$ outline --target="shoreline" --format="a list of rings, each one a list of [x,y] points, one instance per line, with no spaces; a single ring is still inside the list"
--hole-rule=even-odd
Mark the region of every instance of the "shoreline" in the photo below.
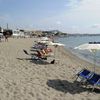
[[[62,51],[64,54],[65,55],[69,57],[70,55],[70,59],[68,60],[73,59],[73,62],[75,62],[75,60],[80,62],[77,63],[81,62],[79,63],[83,63],[82,64],[78,64],[79,66],[80,67],[90,69],[92,72],[94,65],[94,64],[88,61],[83,59],[79,56],[75,54],[68,49],[67,48],[63,48]],[[96,70],[99,74],[100,72],[100,66],[96,65],[95,64]],[[85,64],[87,65],[89,66],[85,66]],[[76,67],[78,67],[77,65]]]
[[[94,56],[93,53],[91,53],[85,50],[75,50],[74,48],[79,45],[82,44],[81,42],[83,42],[83,43],[87,43],[87,41],[85,42],[83,40],[81,42],[77,42],[78,37],[77,39],[75,39],[75,43],[71,41],[73,41],[72,39],[74,39],[74,38],[69,39],[69,38],[66,38],[63,40],[62,38],[61,39],[60,38],[57,41],[63,43],[63,44],[66,44],[65,49],[66,49],[68,50],[71,51],[72,54],[76,55],[77,57],[79,57],[80,59],[85,60],[86,62],[88,62],[94,65]],[[97,55],[96,55],[97,57],[96,57],[97,58],[95,64],[96,66],[100,66],[100,58],[99,57],[100,57],[99,52],[97,52]],[[66,41],[68,41],[68,43]],[[68,43],[70,43],[68,44]],[[83,38],[82,39],[83,39]],[[68,39],[68,40],[67,39]],[[84,39],[85,40],[85,39]],[[92,41],[92,40],[91,40]],[[98,55],[98,56],[97,55]],[[98,56],[99,56],[99,57]]]

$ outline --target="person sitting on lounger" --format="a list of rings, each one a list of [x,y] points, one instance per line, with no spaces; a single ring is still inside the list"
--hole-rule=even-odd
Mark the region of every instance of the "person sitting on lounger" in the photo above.
[[[44,48],[44,50],[47,54],[53,51],[52,50],[51,48],[50,48]]]
[[[45,54],[40,50],[41,51],[37,51],[37,56],[41,58],[46,58],[48,56]]]

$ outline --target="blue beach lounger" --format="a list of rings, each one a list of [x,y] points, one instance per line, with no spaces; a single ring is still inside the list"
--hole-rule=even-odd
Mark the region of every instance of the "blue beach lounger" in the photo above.
[[[80,82],[82,82],[86,83],[86,87],[88,85],[92,85],[93,87],[92,91],[93,91],[95,87],[100,87],[100,74],[97,74],[86,69],[81,70],[78,74],[77,72],[77,77],[76,81],[79,77],[81,80]]]
[[[76,81],[79,77],[81,80],[81,82],[85,82],[87,79],[91,78],[91,77],[93,73],[90,71],[86,69],[82,69],[81,71],[77,73],[77,76]]]
[[[94,73],[91,78],[87,79],[87,81],[88,85],[92,85],[93,87],[92,92],[96,86],[99,87],[100,87],[100,75],[95,73]]]

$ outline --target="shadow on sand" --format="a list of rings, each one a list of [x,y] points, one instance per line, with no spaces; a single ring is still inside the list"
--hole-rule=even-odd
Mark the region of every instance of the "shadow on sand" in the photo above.
[[[39,60],[41,59],[37,60],[34,60],[34,59],[29,62],[31,62],[36,64],[45,65],[50,64],[50,63],[44,60]]]
[[[23,49],[23,51],[25,54],[30,56],[32,58],[16,58],[19,60],[30,60],[31,64],[32,63],[44,65],[49,64],[51,63],[47,62],[47,57],[42,58],[38,57],[36,53],[28,53],[27,50]]]
[[[72,94],[76,94],[87,91],[87,92],[91,92],[92,88],[81,87],[83,86],[78,84],[80,83],[78,82],[72,82],[74,83],[69,82],[66,80],[61,80],[57,79],[55,80],[48,80],[47,83],[48,86],[53,88],[58,91],[60,91],[66,93],[68,92]],[[94,91],[92,92],[99,93],[100,93],[100,90],[98,89],[94,89]]]
[[[25,61],[23,60],[28,60],[32,63],[43,65],[50,64],[50,63],[46,61],[41,59],[37,59],[27,58],[16,58],[16,59],[21,60]]]

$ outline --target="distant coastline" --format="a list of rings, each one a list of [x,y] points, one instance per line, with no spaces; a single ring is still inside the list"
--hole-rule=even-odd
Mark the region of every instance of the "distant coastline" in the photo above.
[[[100,34],[75,34],[77,33],[73,34],[66,34],[68,33],[64,34],[56,35],[56,36],[61,38],[72,37],[70,36],[75,37],[80,37],[91,36],[89,37],[96,36],[100,36]]]
[[[74,33],[76,34],[66,34],[66,36],[100,36],[100,34],[78,34]]]

